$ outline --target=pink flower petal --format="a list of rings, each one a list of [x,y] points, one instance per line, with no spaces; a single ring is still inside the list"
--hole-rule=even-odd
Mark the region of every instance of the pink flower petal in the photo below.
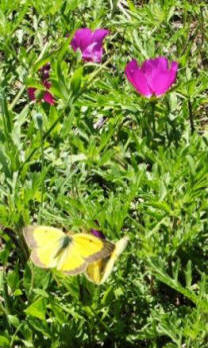
[[[148,69],[155,70],[159,69],[162,70],[167,70],[168,68],[168,59],[165,57],[157,57],[159,58],[150,59],[146,60],[142,65],[141,68],[144,73],[146,73]]]
[[[42,84],[46,89],[45,91],[41,91],[43,90],[39,91],[36,98],[35,92],[37,91],[37,88],[32,87],[28,88],[28,95],[31,100],[37,100],[38,102],[43,101],[51,105],[54,105],[55,103],[54,97],[52,95],[49,91],[47,91],[51,86],[51,82],[48,80],[49,76],[50,67],[50,63],[48,63],[43,66],[39,70],[40,75]]]
[[[169,69],[168,66],[168,61],[165,57],[161,57],[153,60],[150,64],[152,64],[152,71],[150,72],[145,72],[146,79],[149,86],[153,91],[156,96],[158,97],[166,93],[176,78],[176,73],[178,65],[177,64],[173,66],[173,70]]]
[[[50,92],[46,91],[43,96],[43,100],[47,103],[51,105],[54,105],[55,103],[55,102],[54,98]]]
[[[109,34],[109,30],[103,29],[98,29],[94,31],[92,38],[92,42],[96,42],[101,44],[99,45],[102,45],[102,43],[105,37]]]
[[[158,58],[146,60],[142,65],[140,70],[144,77],[145,82],[140,79],[139,85],[138,82],[138,76],[137,79],[135,77],[138,72],[134,75],[132,82],[131,82],[135,87],[141,94],[146,95],[142,92],[141,85],[142,84],[142,88],[150,90],[152,95],[156,95],[158,97],[166,93],[173,83],[175,82],[177,74],[178,64],[177,62],[172,62],[170,69],[168,63],[168,59],[164,57],[158,57]]]
[[[71,44],[72,48],[76,51],[78,48],[81,50],[83,59],[85,61],[90,61],[100,63],[102,59],[103,54],[103,50],[102,45],[105,36],[109,34],[109,31],[105,29],[98,29],[93,32],[89,29],[88,28],[84,28],[82,29],[78,29],[75,34],[73,40],[72,38]]]
[[[47,63],[39,69],[39,71],[42,81],[44,81],[48,79],[50,75],[49,70],[50,72],[50,63]]]
[[[169,83],[169,74],[164,72],[160,72],[157,74],[153,75],[153,78],[151,82],[148,81],[149,84],[153,90],[155,95],[158,97],[166,93],[169,88],[170,84]]]
[[[86,48],[86,47],[90,45],[91,43],[92,35],[93,35],[91,30],[88,28],[81,28],[83,29],[78,29],[75,33],[75,34],[71,42],[71,45],[75,52],[78,48],[81,50],[82,53]]]
[[[50,89],[51,85],[51,81],[50,83],[47,79],[42,81],[43,84],[46,89]]]
[[[94,42],[86,48],[83,52],[83,59],[86,61],[90,61],[98,63],[100,63],[102,59],[103,51],[102,46],[101,46],[95,42]]]
[[[136,60],[133,60],[127,64],[125,69],[125,73],[129,81],[135,88],[138,92],[144,96],[148,97],[148,98],[152,96],[153,93],[152,92],[148,85],[144,74],[140,68],[139,67]]]
[[[90,232],[95,236],[101,239],[105,239],[105,236],[102,231],[95,229],[91,229]]]
[[[36,88],[30,87],[27,89],[28,95],[30,100],[36,100],[35,91],[36,93]]]
[[[51,67],[50,63],[46,63],[42,68],[42,70],[47,71],[49,71]]]

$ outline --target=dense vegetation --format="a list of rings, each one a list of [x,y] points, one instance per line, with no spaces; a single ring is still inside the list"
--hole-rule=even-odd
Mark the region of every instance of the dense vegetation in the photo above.
[[[208,348],[208,171],[207,93],[208,87],[208,6],[206,0],[108,0],[0,0],[0,7],[0,110],[0,283],[0,347],[71,348],[75,347]],[[116,241],[126,234],[130,238],[129,243],[108,280],[101,287],[90,283],[84,276],[66,277],[55,271],[42,270],[28,261],[28,250],[21,235],[23,226],[36,223],[72,230],[76,232],[97,227],[95,220],[109,240]],[[140,64],[146,59],[162,56],[179,63],[177,79],[170,91],[153,102],[139,95],[128,81],[124,73],[126,64],[135,57]],[[101,64],[85,63],[78,51],[74,52],[70,45],[74,32],[80,27],[105,28],[111,32],[104,40],[105,53]],[[56,101],[54,105],[29,99],[27,89],[32,86],[42,91],[40,69],[50,62],[50,90]]]

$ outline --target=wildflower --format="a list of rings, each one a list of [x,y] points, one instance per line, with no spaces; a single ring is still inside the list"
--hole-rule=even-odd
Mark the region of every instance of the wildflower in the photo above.
[[[51,105],[55,105],[55,101],[53,95],[48,91],[51,87],[51,82],[47,79],[49,79],[50,63],[46,63],[39,71],[39,72],[42,84],[45,88],[47,90],[42,91],[42,93],[39,91],[34,87],[29,87],[27,91],[28,91],[28,93],[29,99],[34,101],[38,99],[42,100]],[[36,95],[39,94],[40,94],[40,98]]]
[[[140,68],[136,60],[133,60],[126,65],[125,72],[127,78],[137,91],[137,92],[146,97],[149,98],[153,96],[159,97],[166,93],[169,89],[176,79],[178,67],[178,63],[174,61],[170,64],[168,63],[168,59],[164,57],[157,57],[159,58],[149,59],[143,62]]]
[[[105,29],[98,29],[93,32],[88,28],[81,28],[76,31],[74,36],[71,42],[71,45],[74,51],[78,49],[80,49],[82,53],[82,57],[84,61],[89,61],[99,63],[101,62],[103,54],[103,49],[102,44],[104,39],[109,33],[109,31]]]
[[[51,93],[47,91],[45,93],[44,91],[43,99],[45,102],[51,105],[54,105],[55,103],[55,101]]]
[[[36,99],[35,94],[36,88],[31,87],[30,86],[27,90],[29,98],[32,100],[35,100]]]
[[[105,236],[102,231],[94,229],[91,229],[90,232],[95,236],[101,239],[105,239]]]
[[[48,63],[46,64],[39,70],[41,77],[42,80],[45,81],[49,78],[50,64],[51,63]]]

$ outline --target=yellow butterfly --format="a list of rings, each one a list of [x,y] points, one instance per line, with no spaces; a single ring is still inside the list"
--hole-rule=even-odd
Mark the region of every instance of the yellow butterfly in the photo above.
[[[106,257],[110,255],[114,248],[114,244],[87,233],[80,233],[74,234],[66,233],[66,234],[59,229],[46,226],[28,226],[22,231],[27,244],[32,250],[30,257],[34,264],[42,268],[54,268],[70,275],[75,275],[84,272],[89,264]]]
[[[88,265],[85,274],[88,279],[89,280],[98,285],[104,283],[111,273],[113,269],[115,263],[118,258],[122,252],[123,252],[127,245],[128,241],[128,237],[125,237],[121,239],[115,244],[114,245],[114,249],[109,256],[103,258]]]

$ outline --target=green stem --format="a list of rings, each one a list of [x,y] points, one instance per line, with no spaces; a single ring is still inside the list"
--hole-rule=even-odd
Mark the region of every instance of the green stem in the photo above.
[[[6,311],[4,311],[8,316],[11,312],[11,304],[9,295],[8,290],[7,282],[6,277],[6,273],[4,265],[3,268],[3,295],[5,302],[4,310]]]
[[[30,270],[31,268],[31,282],[29,292],[29,297],[28,295],[29,299],[33,291],[34,285],[34,270],[33,265],[32,263]]]
[[[191,134],[193,134],[195,130],[194,124],[193,117],[192,105],[190,100],[188,97],[188,104],[189,118],[190,122]]]
[[[10,133],[12,128],[9,114],[6,100],[3,89],[2,91],[1,89],[0,96],[1,108],[3,117],[4,129],[8,137]]]
[[[156,264],[150,260],[148,260],[148,264],[149,264],[156,278],[168,286],[180,293],[186,297],[196,305],[200,306],[201,309],[204,305],[204,311],[207,312],[208,310],[208,303],[204,301],[205,302],[200,301],[200,297],[194,293],[194,292],[189,289],[183,287],[178,281],[179,280],[172,279],[166,272],[162,270],[158,264]]]
[[[43,134],[43,138],[42,136],[43,142],[49,136],[52,131],[63,117],[64,117],[64,111],[54,122],[45,134]],[[100,68],[95,71],[95,73],[91,74],[91,78],[88,81],[85,86],[85,89],[91,85],[91,84],[94,80],[96,76],[112,59],[112,57],[108,59],[105,64],[103,64]],[[18,176],[20,175],[25,165],[26,164],[28,163],[35,153],[39,150],[39,146],[35,148],[34,148],[26,159],[24,163],[20,166],[18,174]],[[78,93],[74,101],[81,95],[84,90],[84,89]]]
[[[16,96],[13,101],[9,106],[9,110],[13,110],[13,109],[19,100],[25,89],[25,86],[23,85]]]
[[[13,345],[16,338],[17,334],[23,325],[23,321],[22,323],[20,323],[16,330],[11,339],[10,346],[8,347],[12,348],[15,346]]]
[[[155,119],[155,111],[156,101],[151,101],[151,119],[152,123],[153,137],[157,136],[156,135]]]
[[[62,118],[64,114],[61,114],[55,121],[48,130],[48,131],[44,133],[42,137],[42,141],[44,141],[49,136],[52,131],[56,126],[58,123]],[[37,146],[37,147],[33,149],[26,159],[24,163],[20,166],[19,172],[19,176],[22,171],[24,167],[30,160],[37,151],[39,150],[40,146]]]
[[[147,109],[144,116],[143,130],[143,134],[146,135],[147,139],[147,144],[149,144],[153,142],[156,134],[155,117],[155,108],[156,102],[155,100],[151,100],[150,103],[150,107],[148,104]]]
[[[41,172],[42,176],[41,183],[41,202],[39,216],[39,222],[41,225],[42,219],[43,204],[44,194],[44,172],[43,174],[44,168],[44,146],[43,131],[41,126],[40,130],[41,144]]]

